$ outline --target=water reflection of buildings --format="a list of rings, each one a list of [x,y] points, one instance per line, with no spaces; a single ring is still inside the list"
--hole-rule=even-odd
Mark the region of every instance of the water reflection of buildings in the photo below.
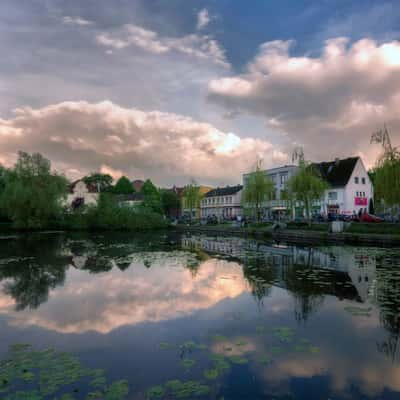
[[[306,248],[258,242],[252,239],[237,238],[183,237],[182,242],[184,247],[191,249],[200,249],[206,252],[234,258],[240,260],[246,268],[246,260],[256,256],[258,260],[262,259],[265,265],[271,267],[279,267],[273,284],[282,287],[287,287],[288,268],[295,267],[312,268],[314,272],[321,270],[331,273],[323,277],[331,284],[325,286],[325,294],[331,294],[341,298],[346,298],[364,302],[375,297],[376,281],[376,255],[365,253],[365,249],[342,247],[318,248]]]

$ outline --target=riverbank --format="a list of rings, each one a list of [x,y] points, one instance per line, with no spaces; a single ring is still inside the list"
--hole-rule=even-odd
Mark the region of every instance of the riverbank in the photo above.
[[[253,237],[260,239],[271,239],[296,244],[318,245],[322,244],[352,245],[400,246],[400,234],[371,233],[352,232],[336,233],[331,233],[325,230],[293,229],[284,229],[274,230],[270,227],[257,228],[253,227],[243,228],[226,225],[216,226],[195,226],[179,225],[172,228],[178,231],[183,232],[197,233],[234,236]]]

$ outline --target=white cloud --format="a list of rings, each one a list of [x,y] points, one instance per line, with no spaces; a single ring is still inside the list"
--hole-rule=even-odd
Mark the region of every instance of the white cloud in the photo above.
[[[181,37],[161,37],[156,32],[145,29],[137,25],[129,24],[121,28],[112,32],[105,32],[97,34],[96,39],[99,44],[112,49],[123,49],[132,46],[134,46],[148,52],[156,54],[163,54],[173,52],[177,52],[189,56],[213,62],[226,67],[230,67],[225,57],[225,53],[216,40],[209,36],[205,35],[191,34]]]
[[[207,9],[203,8],[205,9],[200,10],[198,14],[197,15],[197,29],[200,30],[207,26],[211,20],[211,18],[209,14]]]
[[[100,274],[95,277],[85,271],[71,270],[66,284],[51,293],[50,300],[35,311],[12,311],[13,301],[0,293],[0,313],[9,314],[12,325],[24,327],[30,325],[62,333],[81,333],[92,331],[106,334],[122,326],[140,324],[146,322],[158,322],[190,315],[199,310],[211,308],[223,300],[235,298],[248,291],[241,268],[237,263],[212,259],[203,262],[195,277],[186,267],[185,260],[189,259],[190,254],[176,251],[173,255],[175,265],[165,273],[165,260],[169,253],[150,253],[151,260],[160,255],[160,262],[154,261],[151,268],[147,270],[142,261],[133,262],[130,268],[122,272],[115,268],[112,274]],[[67,319],[61,310],[70,309]],[[99,286],[105,290],[99,291]],[[85,263],[85,257],[81,260]]]
[[[310,156],[317,158],[343,156],[363,152],[367,158],[367,163],[372,164],[379,149],[369,145],[369,135],[386,121],[390,127],[395,140],[400,138],[400,117],[397,111],[400,106],[400,42],[392,42],[379,44],[367,38],[349,45],[347,38],[336,38],[326,42],[322,53],[319,57],[299,56],[290,56],[289,52],[292,41],[276,41],[264,43],[260,48],[259,52],[243,74],[215,79],[209,83],[209,95],[210,99],[235,112],[240,111],[264,117],[269,127],[280,131],[282,135],[288,135],[291,140],[305,145]]]
[[[0,138],[0,157],[18,150],[38,151],[55,161],[55,166],[68,172],[75,170],[86,172],[101,169],[117,176],[123,173],[135,177],[150,177],[160,184],[171,183],[185,183],[189,177],[194,177],[202,181],[234,183],[240,182],[242,173],[249,170],[257,157],[263,157],[268,166],[287,157],[265,140],[248,137],[242,138],[233,133],[223,132],[210,124],[198,121],[181,115],[156,111],[148,112],[132,108],[123,108],[109,101],[94,103],[81,101],[60,103],[37,109],[23,108],[15,110],[15,117],[8,120],[0,120],[0,132],[5,132]]]
[[[64,16],[63,19],[63,23],[66,24],[77,25],[82,26],[86,26],[94,24],[92,23],[94,22],[78,17]]]

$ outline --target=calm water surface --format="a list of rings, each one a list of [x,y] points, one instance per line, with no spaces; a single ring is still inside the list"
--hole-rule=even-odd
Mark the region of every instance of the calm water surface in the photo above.
[[[87,236],[47,233],[26,236],[0,236],[0,359],[7,360],[10,346],[17,343],[29,343],[36,349],[52,348],[75,355],[87,368],[103,368],[109,381],[127,379],[130,390],[127,399],[166,398],[229,399],[400,399],[400,249],[341,247],[304,248],[257,242],[250,239],[197,236],[108,234]],[[177,380],[201,386],[202,390],[177,392],[168,381]],[[85,398],[84,389],[77,387],[73,395],[75,399]]]

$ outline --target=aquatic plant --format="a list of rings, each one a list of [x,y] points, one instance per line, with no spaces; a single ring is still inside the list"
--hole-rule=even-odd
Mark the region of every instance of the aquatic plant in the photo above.
[[[356,316],[363,316],[368,317],[371,315],[372,307],[365,308],[353,306],[348,306],[344,307],[344,310],[350,313],[351,315]]]
[[[75,399],[73,393],[79,392],[81,385],[88,388],[87,399],[121,400],[127,397],[129,390],[127,381],[123,380],[117,381],[108,386],[104,371],[99,369],[92,370],[83,367],[78,358],[68,353],[57,352],[53,349],[35,350],[29,345],[23,344],[17,344],[10,348],[8,358],[0,363],[0,392],[5,400],[43,400],[49,398],[59,398],[63,400]],[[23,392],[20,387],[25,388]]]
[[[162,349],[168,349],[173,347],[170,343],[166,342],[160,342],[159,344],[159,348]]]
[[[189,369],[193,367],[196,363],[196,361],[192,359],[186,358],[185,358],[181,360],[181,364],[185,369]]]
[[[285,342],[290,342],[293,340],[294,332],[288,327],[282,326],[284,327],[280,327],[274,328],[274,334],[280,341]]]
[[[164,386],[167,390],[167,392],[171,394],[173,398],[180,399],[189,398],[207,395],[210,390],[208,386],[198,381],[190,380],[191,381],[182,382],[176,378],[175,380],[171,380],[166,382]]]
[[[162,398],[163,397],[165,393],[165,389],[161,385],[157,385],[151,387],[147,390],[146,395],[149,400],[158,399]]]
[[[204,370],[203,374],[206,379],[213,380],[217,379],[219,375],[219,370],[215,368],[213,369]]]
[[[249,361],[245,358],[241,356],[237,355],[233,355],[229,357],[229,361],[234,364],[247,364],[248,362]]]

